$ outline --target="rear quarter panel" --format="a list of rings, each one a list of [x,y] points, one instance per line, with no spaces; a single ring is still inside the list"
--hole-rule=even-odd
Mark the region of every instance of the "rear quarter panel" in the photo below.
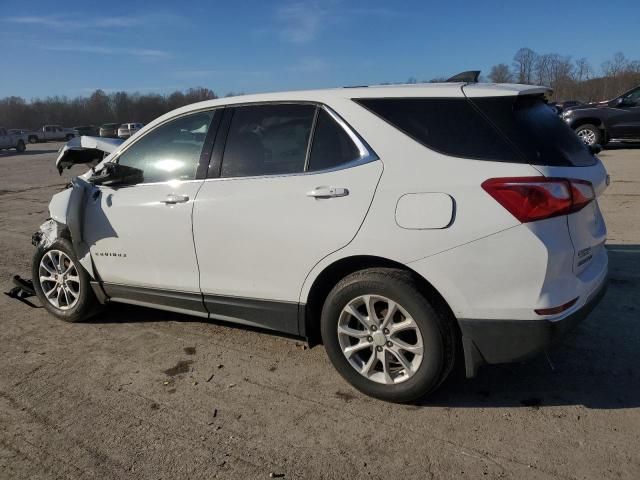
[[[358,255],[369,255],[385,258],[406,264],[420,260],[514,227],[521,224],[481,188],[481,183],[491,177],[528,176],[539,174],[531,165],[471,160],[451,157],[437,153],[423,146],[351,100],[329,102],[330,107],[338,113],[357,131],[379,156],[384,165],[384,171],[367,217],[355,238],[350,244],[320,261],[310,273],[301,291],[301,301],[305,302],[314,279],[326,267],[341,258]],[[452,196],[454,204],[454,215],[449,227],[436,229],[403,229],[396,223],[396,207],[399,199],[406,193],[440,192]],[[426,274],[425,278],[438,288],[439,279]]]

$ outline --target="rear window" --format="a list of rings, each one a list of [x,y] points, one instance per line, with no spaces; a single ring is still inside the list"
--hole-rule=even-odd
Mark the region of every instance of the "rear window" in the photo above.
[[[554,166],[590,165],[595,163],[595,159],[570,128],[563,123],[559,117],[548,108],[541,96],[510,97],[463,98],[400,98],[354,99],[360,104],[425,146],[447,155],[484,160]]]

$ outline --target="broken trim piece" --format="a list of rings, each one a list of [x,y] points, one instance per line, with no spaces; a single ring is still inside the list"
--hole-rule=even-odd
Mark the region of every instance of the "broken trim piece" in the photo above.
[[[76,164],[83,164],[100,161],[107,155],[117,150],[124,140],[119,139],[96,137],[80,136],[72,139],[60,149],[58,157],[56,161],[56,167],[60,174],[64,169]]]

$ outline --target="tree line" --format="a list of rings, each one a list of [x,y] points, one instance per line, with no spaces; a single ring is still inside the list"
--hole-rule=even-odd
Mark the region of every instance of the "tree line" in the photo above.
[[[13,96],[0,99],[0,125],[9,128],[38,128],[45,124],[57,124],[67,126],[94,125],[98,126],[105,123],[149,122],[161,115],[176,108],[195,102],[218,98],[212,89],[199,87],[162,95],[155,93],[143,94],[120,91],[108,94],[101,90],[97,90],[87,97],[68,98],[63,95],[29,100]],[[552,99],[557,101],[576,100],[587,102],[613,98],[625,91],[640,85],[640,61],[627,59],[622,53],[616,53],[613,58],[602,63],[598,73],[586,58],[579,58],[553,53],[540,54],[529,48],[521,48],[515,54],[510,64],[500,63],[493,66],[487,76],[488,81],[499,83],[508,83],[512,82],[547,86],[553,89]],[[428,82],[444,81],[445,77],[428,80]],[[417,83],[417,79],[412,77],[407,83]]]
[[[62,125],[66,127],[88,125],[99,126],[106,123],[120,123],[135,122],[148,123],[159,116],[172,110],[191,103],[218,98],[216,94],[209,88],[198,87],[163,95],[152,93],[148,94],[117,92],[107,94],[102,90],[97,90],[87,97],[70,98],[63,96],[53,96],[42,99],[38,98],[28,101],[20,97],[13,96],[0,99],[0,125],[9,128],[19,128],[34,129],[46,124]]]
[[[551,99],[556,101],[573,100],[588,102],[611,99],[628,90],[640,85],[640,60],[628,60],[621,52],[616,53],[613,58],[602,63],[598,73],[585,57],[574,59],[570,56],[553,53],[540,54],[529,48],[520,48],[514,56],[511,64],[501,63],[492,66],[486,78],[481,77],[480,81],[488,81],[496,83],[518,83],[547,86],[553,89]],[[422,82],[443,82],[447,77],[438,77]],[[407,83],[419,83],[415,77],[410,77]]]
[[[598,101],[614,98],[625,91],[640,85],[640,61],[627,59],[622,52],[616,53],[613,58],[602,63],[600,73],[596,76],[596,71],[585,57],[574,59],[570,56],[566,56],[554,53],[540,54],[529,48],[520,48],[514,56],[511,65],[500,63],[492,67],[488,75],[490,81],[498,83],[507,83],[511,82],[540,85],[551,87],[554,92],[552,98],[559,101],[566,100],[577,100],[585,102]]]

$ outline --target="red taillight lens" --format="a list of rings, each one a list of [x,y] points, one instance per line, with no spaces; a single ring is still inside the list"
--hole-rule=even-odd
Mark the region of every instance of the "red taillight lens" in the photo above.
[[[482,183],[482,188],[520,221],[524,223],[568,214],[579,210],[595,198],[594,190],[590,182],[579,180],[559,178],[533,177],[511,177],[490,179]]]
[[[555,307],[548,308],[542,309],[536,309],[533,311],[539,315],[553,315],[558,314],[568,309],[574,305],[578,301],[579,297],[577,297],[572,300],[562,305]]]

